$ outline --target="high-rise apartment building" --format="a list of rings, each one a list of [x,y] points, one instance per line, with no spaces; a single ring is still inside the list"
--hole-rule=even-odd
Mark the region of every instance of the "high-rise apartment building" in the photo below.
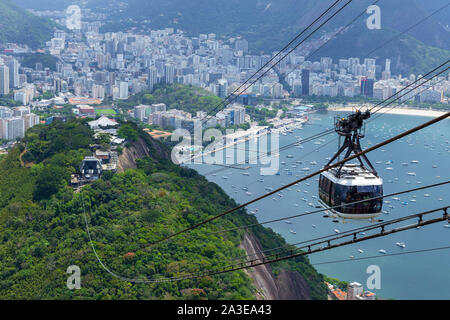
[[[9,61],[7,65],[9,69],[9,84],[10,88],[18,88],[20,84],[19,77],[19,64],[17,60],[15,59],[13,59]]]
[[[9,68],[5,65],[0,65],[0,95],[5,95],[9,94],[10,90],[9,70]]]
[[[304,69],[303,68],[301,77],[302,81],[302,95],[309,95],[310,79],[310,70],[306,69]]]

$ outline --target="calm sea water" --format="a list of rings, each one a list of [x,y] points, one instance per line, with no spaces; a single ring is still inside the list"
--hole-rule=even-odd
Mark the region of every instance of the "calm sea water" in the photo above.
[[[315,265],[317,270],[326,275],[348,281],[357,281],[367,289],[366,282],[369,276],[366,272],[369,265],[378,265],[381,271],[381,289],[371,289],[381,298],[410,299],[450,299],[450,250],[446,250],[389,257],[378,253],[381,248],[389,254],[406,251],[450,246],[450,228],[444,228],[445,222],[436,224],[315,254],[308,256],[313,264],[346,259],[346,262]],[[450,180],[450,120],[448,119],[384,147],[367,155],[384,180],[384,193],[388,194],[438,182]],[[218,184],[240,204],[266,193],[265,187],[280,187],[322,167],[337,150],[336,133],[306,144],[303,149],[292,148],[281,153],[280,162],[285,161],[286,165],[280,165],[281,176],[259,176],[260,165],[252,165],[247,171],[249,175],[243,175],[241,170],[227,169],[215,175],[207,175],[208,179]],[[249,212],[257,208],[256,216],[260,222],[315,210],[310,204],[317,205],[317,179],[311,179],[282,192],[280,196],[274,195],[248,207]],[[323,218],[322,213],[289,220],[293,223],[279,222],[267,225],[280,234],[291,244],[323,236],[335,234],[335,229],[343,231],[371,224],[366,221],[352,221],[345,223],[335,223],[330,219]],[[399,200],[387,199],[383,209],[387,211],[380,218],[388,220],[441,207],[450,204],[450,185],[438,187],[398,196]],[[366,136],[362,142],[363,148],[368,147],[431,119],[422,117],[391,115],[384,115],[366,124]],[[295,142],[298,137],[305,138],[333,127],[333,120],[337,113],[332,112],[323,115],[314,114],[304,128],[286,136],[280,136],[280,146]],[[204,174],[220,167],[202,164],[190,166]],[[351,255],[355,258],[377,256],[367,260],[351,260]],[[405,242],[406,248],[400,248],[396,242]],[[242,187],[247,187],[251,195],[247,195]],[[307,172],[303,171],[306,166],[312,171]],[[296,160],[303,160],[302,164],[296,164]],[[289,167],[292,175],[286,174]],[[417,165],[410,162],[417,159]],[[415,176],[407,175],[413,171]],[[264,182],[257,181],[264,178]],[[255,157],[254,153],[249,156]]]

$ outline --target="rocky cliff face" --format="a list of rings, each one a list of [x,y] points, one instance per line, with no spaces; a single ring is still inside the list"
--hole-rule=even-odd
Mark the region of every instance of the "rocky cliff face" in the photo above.
[[[309,286],[303,277],[298,272],[294,271],[282,270],[277,277],[273,273],[270,265],[263,265],[248,270],[247,272],[254,282],[254,283],[258,290],[258,299],[271,300],[309,300],[311,299]],[[247,255],[250,255],[254,258],[263,258],[262,247],[257,238],[251,234],[246,233],[240,246],[246,251]]]
[[[123,172],[127,169],[136,168],[136,160],[149,156],[150,156],[149,150],[145,143],[141,138],[130,147],[124,148],[122,153],[119,157],[118,162],[118,172]]]
[[[127,169],[136,168],[136,160],[146,157],[150,157],[154,159],[168,159],[169,155],[167,151],[162,148],[161,145],[149,137],[144,138],[140,137],[137,141],[132,143],[131,147],[124,148],[122,153],[119,157],[118,162],[118,172],[122,172]]]

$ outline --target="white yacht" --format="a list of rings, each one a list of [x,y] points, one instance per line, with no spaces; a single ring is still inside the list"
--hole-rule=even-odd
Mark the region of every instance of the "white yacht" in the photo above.
[[[396,245],[402,248],[405,248],[406,246],[407,245],[403,242],[397,242]]]

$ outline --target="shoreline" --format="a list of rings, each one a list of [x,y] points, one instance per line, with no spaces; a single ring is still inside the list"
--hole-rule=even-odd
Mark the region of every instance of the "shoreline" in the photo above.
[[[415,116],[426,117],[438,117],[443,115],[447,112],[443,111],[439,111],[428,109],[407,108],[403,107],[396,107],[392,109],[387,111],[382,110],[380,112],[388,114],[401,115]],[[355,108],[353,107],[331,107],[327,110],[337,112],[350,112],[355,110]]]

